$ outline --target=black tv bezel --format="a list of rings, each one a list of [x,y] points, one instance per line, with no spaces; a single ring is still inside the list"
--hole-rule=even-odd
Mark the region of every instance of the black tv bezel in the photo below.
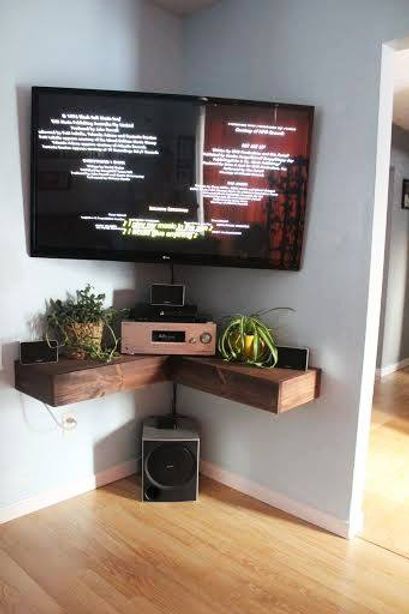
[[[310,124],[309,129],[308,154],[308,172],[310,166],[311,146],[315,107],[310,105],[302,105],[278,102],[193,95],[92,89],[36,86],[32,86],[31,118],[31,156],[30,171],[31,175],[30,206],[30,242],[29,255],[33,257],[41,257],[83,260],[95,260],[152,263],[162,263],[196,265],[207,265],[211,266],[295,271],[300,270],[301,266],[292,268],[275,266],[261,258],[244,258],[216,255],[171,253],[136,251],[132,250],[116,252],[109,250],[96,250],[83,248],[61,249],[57,248],[39,247],[37,240],[37,171],[38,111],[39,95],[45,93],[57,93],[97,96],[136,98],[151,98],[216,103],[214,104],[245,105],[302,110],[307,112]],[[308,197],[309,172],[307,182],[307,199]]]

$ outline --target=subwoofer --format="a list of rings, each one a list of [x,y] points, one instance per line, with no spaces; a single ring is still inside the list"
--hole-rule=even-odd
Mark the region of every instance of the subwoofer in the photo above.
[[[196,423],[192,419],[181,416],[153,416],[143,421],[142,444],[142,500],[146,502],[161,502],[194,501],[198,499],[200,439]]]

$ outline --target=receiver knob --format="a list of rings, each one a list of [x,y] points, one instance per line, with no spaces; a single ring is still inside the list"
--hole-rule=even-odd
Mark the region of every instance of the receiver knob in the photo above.
[[[209,332],[205,332],[200,335],[200,339],[201,343],[205,344],[209,344],[212,340],[212,336]]]

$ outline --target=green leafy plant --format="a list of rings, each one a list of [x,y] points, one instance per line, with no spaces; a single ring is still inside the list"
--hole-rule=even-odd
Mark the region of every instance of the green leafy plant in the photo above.
[[[224,360],[238,362],[257,367],[270,368],[274,367],[278,359],[278,351],[274,335],[272,330],[260,317],[268,312],[280,310],[293,311],[295,310],[285,307],[276,307],[278,308],[267,309],[251,315],[246,315],[238,314],[230,316],[218,339],[218,349],[219,353]]]
[[[69,295],[65,301],[50,299],[47,307],[46,318],[47,327],[46,338],[49,344],[50,334],[57,340],[59,347],[63,347],[66,354],[74,358],[90,358],[108,362],[116,356],[119,341],[112,327],[112,323],[118,312],[112,308],[104,308],[105,294],[95,294],[91,285],[89,284],[82,290],[78,290],[75,296]],[[104,330],[107,330],[111,339],[110,347],[103,347],[102,340]]]
[[[278,358],[278,353],[275,341],[272,332],[262,320],[257,315],[249,316],[238,314],[231,317],[218,339],[218,349],[221,356],[228,361],[235,361],[259,367],[274,367]]]

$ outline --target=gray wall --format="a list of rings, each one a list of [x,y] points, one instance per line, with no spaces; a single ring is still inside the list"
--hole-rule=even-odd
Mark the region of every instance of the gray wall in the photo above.
[[[119,307],[135,299],[152,272],[152,268],[123,263],[118,263],[30,258],[27,253],[30,114],[30,86],[39,85],[117,89],[176,89],[180,78],[181,23],[179,19],[156,7],[153,3],[136,0],[72,0],[65,2],[50,0],[0,0],[0,90],[1,102],[0,125],[0,243],[1,247],[0,270],[0,505],[8,509],[34,497],[47,500],[47,493],[62,489],[61,496],[75,484],[87,483],[93,475],[134,458],[138,453],[137,441],[138,422],[143,414],[168,409],[169,394],[168,385],[157,386],[140,394],[125,393],[68,407],[78,418],[77,429],[63,435],[41,403],[17,392],[13,387],[13,362],[18,353],[18,340],[30,340],[36,333],[32,326],[49,297],[64,297],[67,290],[72,292],[90,282],[99,290],[107,293],[107,303],[115,302]],[[66,408],[54,410],[59,420]]]
[[[1,301],[0,336],[2,359],[0,387],[1,477],[0,492],[6,506],[120,463],[134,455],[135,417],[168,403],[168,391],[161,387],[140,395],[120,394],[72,408],[80,421],[77,430],[63,437],[41,405],[13,390],[13,360],[17,354],[16,339],[30,338],[30,322],[44,307],[44,297],[60,296],[91,281],[111,299],[124,300],[143,286],[153,269],[123,264],[37,259],[27,257],[25,227],[28,193],[29,86],[33,84],[124,89],[178,90],[182,73],[186,92],[276,100],[317,105],[311,187],[303,267],[299,273],[180,267],[177,274],[188,281],[192,298],[217,315],[278,305],[294,306],[296,313],[276,321],[281,342],[310,345],[314,363],[325,369],[321,400],[276,419],[266,413],[184,388],[180,401],[188,413],[197,414],[203,425],[205,458],[249,480],[348,522],[350,510],[364,346],[373,208],[381,43],[409,34],[408,0],[345,0],[225,0],[187,20],[183,64],[180,49],[180,21],[142,0],[74,0],[66,4],[63,19],[54,0],[0,0],[1,92],[0,205],[1,209],[0,242],[4,256],[0,262]]]
[[[381,52],[381,43],[409,34],[409,13],[407,0],[347,0],[343,2],[332,0],[225,0],[189,19],[185,44],[186,89],[190,92],[214,95],[284,101],[317,105],[313,147],[312,174],[302,270],[298,272],[182,268],[179,274],[188,277],[192,292],[203,308],[222,314],[285,305],[295,308],[297,312],[279,323],[279,341],[311,346],[313,363],[324,370],[322,397],[315,402],[275,419],[268,414],[231,402],[185,389],[182,398],[185,409],[198,415],[203,424],[204,436],[203,452],[206,459],[253,482],[348,522],[350,512],[362,377],[373,213]]]
[[[404,178],[409,179],[409,132],[394,124],[392,136],[391,161],[391,179],[388,212],[388,221],[387,240],[385,252],[384,279],[382,301],[381,321],[378,344],[378,355],[377,366],[382,369],[409,358],[409,210],[401,209],[402,189],[402,182]]]

